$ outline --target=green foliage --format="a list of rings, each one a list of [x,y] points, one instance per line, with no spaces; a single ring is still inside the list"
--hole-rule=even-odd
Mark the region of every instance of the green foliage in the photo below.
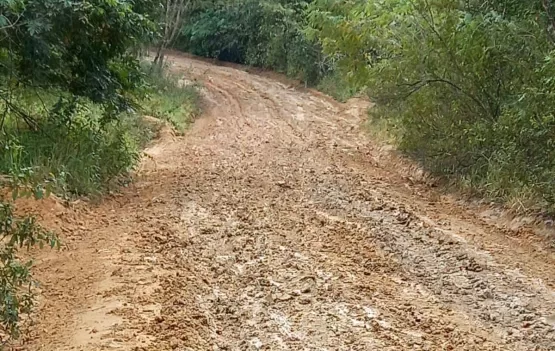
[[[135,53],[140,45],[154,36],[157,27],[149,18],[160,11],[160,1],[147,0],[0,0],[0,183],[1,193],[11,189],[11,198],[0,196],[0,301],[1,345],[18,336],[21,315],[30,312],[33,305],[33,279],[31,275],[32,262],[22,259],[21,248],[59,245],[55,235],[42,229],[33,218],[12,210],[20,196],[45,197],[52,191],[65,196],[97,195],[106,190],[114,183],[125,179],[138,160],[141,147],[152,137],[153,131],[135,112],[140,107],[139,103],[150,91]]]
[[[304,11],[308,3],[304,1],[282,1],[237,0],[233,1],[212,2],[192,13],[186,22],[176,47],[197,55],[276,70],[301,79],[309,84],[315,84],[331,68],[326,65],[318,43],[308,39],[304,33],[305,20]]]
[[[198,86],[194,82],[190,82],[184,78],[168,72],[165,67],[159,68],[156,64],[149,67],[145,67],[145,71],[149,72],[147,78],[150,87],[148,95],[142,104],[143,112],[147,115],[170,122],[178,132],[183,132],[193,120],[195,116],[199,113],[199,103],[200,99]]]
[[[9,117],[3,132],[3,138],[0,143],[0,172],[7,175],[13,169],[27,169],[32,180],[39,182],[50,179],[56,179],[54,191],[68,195],[98,195],[116,180],[128,173],[138,160],[141,143],[144,143],[148,132],[147,127],[139,121],[139,117],[133,114],[126,114],[118,119],[107,123],[103,121],[101,109],[85,99],[64,98],[59,100],[54,100],[55,92],[41,92],[41,101],[32,96],[21,96],[19,102],[27,101],[27,111],[47,116],[35,121],[36,129],[30,129],[13,116]],[[6,144],[16,145],[19,151],[16,158],[11,148],[5,148]],[[53,106],[44,106],[52,102]]]
[[[13,205],[4,197],[0,195],[0,239],[3,243],[0,247],[0,302],[0,322],[2,330],[2,338],[0,342],[2,346],[11,339],[19,337],[21,316],[30,313],[33,306],[33,289],[35,282],[31,274],[32,261],[21,258],[20,249],[28,250],[34,247],[42,248],[45,244],[52,248],[59,247],[59,242],[55,234],[45,230],[37,224],[35,218],[29,216],[19,217],[14,214]],[[4,190],[6,186],[12,190],[12,201],[22,196],[33,196],[38,199],[48,195],[51,186],[47,183],[35,183],[30,180],[30,170],[22,167],[14,167],[7,172],[8,176],[1,177],[0,184]],[[4,142],[0,145],[5,154],[10,154],[10,158],[15,165],[21,156],[21,147],[14,142]]]
[[[326,54],[337,59],[337,67],[353,87],[367,90],[378,107],[371,112],[372,118],[385,118],[396,131],[401,148],[421,161],[429,169],[439,174],[450,176],[490,197],[508,200],[518,199],[528,208],[555,210],[555,145],[553,140],[555,96],[552,76],[554,72],[553,15],[549,6],[543,7],[540,3],[514,0],[504,1],[405,0],[337,1],[318,0],[309,8],[310,36],[319,40]]]
[[[88,97],[93,102],[103,104],[107,116],[113,117],[118,112],[129,108],[132,101],[129,92],[141,84],[141,74],[136,60],[128,50],[152,34],[155,27],[146,15],[135,11],[145,7],[144,2],[101,0],[0,0],[0,14],[2,37],[0,41],[0,74],[7,77],[0,86],[0,98],[7,99],[8,91],[15,85],[22,85],[46,88],[58,88],[78,96]]]
[[[32,174],[33,180],[39,182],[53,177],[60,181],[55,191],[77,195],[99,194],[110,184],[128,172],[138,159],[140,145],[149,132],[132,112],[146,93],[145,75],[132,51],[142,42],[152,37],[155,26],[147,15],[157,12],[156,2],[144,0],[53,0],[49,1],[31,0],[0,0],[0,74],[0,144],[16,143],[21,150],[17,160],[13,160],[5,149],[0,151],[0,173],[19,167],[25,167]]]
[[[16,218],[10,204],[0,201],[0,237],[4,243],[0,250],[0,302],[0,322],[8,338],[18,337],[19,333],[19,323],[22,315],[30,312],[33,306],[33,287],[34,281],[30,272],[32,265],[32,260],[21,260],[18,253],[22,248],[29,249],[37,246],[42,248],[45,244],[53,248],[59,243],[55,235],[45,230],[38,225],[33,217],[27,217],[20,219]],[[4,344],[8,340],[0,340]]]

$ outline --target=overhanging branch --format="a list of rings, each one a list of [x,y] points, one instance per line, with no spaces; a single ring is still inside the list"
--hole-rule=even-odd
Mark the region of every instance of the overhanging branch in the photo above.
[[[481,108],[485,113],[489,115],[489,111],[478,98],[467,92],[460,87],[454,83],[448,80],[441,78],[435,78],[433,79],[427,79],[418,81],[413,83],[403,84],[399,84],[399,86],[407,86],[412,88],[405,96],[406,99],[421,89],[428,85],[436,83],[440,83],[445,84],[469,98]]]

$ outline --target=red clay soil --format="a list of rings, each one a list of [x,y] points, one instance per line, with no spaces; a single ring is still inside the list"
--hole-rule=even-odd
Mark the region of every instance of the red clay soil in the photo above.
[[[363,125],[368,104],[358,99],[341,104],[319,93],[297,89],[271,78],[183,56],[172,55],[172,69],[202,82],[205,112],[182,138],[166,132],[148,151],[134,186],[96,206],[85,204],[65,207],[52,200],[43,203],[43,221],[60,230],[67,247],[61,252],[38,252],[37,276],[42,281],[39,312],[20,349],[52,351],[71,350],[477,350],[555,350],[555,258],[542,237],[498,229],[473,209],[437,193],[424,183],[407,178],[402,163],[396,163],[368,137]]]

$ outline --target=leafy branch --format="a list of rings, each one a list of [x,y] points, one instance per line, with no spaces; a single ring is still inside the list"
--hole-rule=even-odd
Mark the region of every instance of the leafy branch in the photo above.
[[[439,83],[445,84],[469,98],[487,115],[489,115],[489,111],[482,103],[479,99],[472,94],[466,91],[456,84],[446,79],[440,78],[433,79],[425,79],[411,83],[402,84],[398,84],[398,86],[405,86],[411,89],[406,93],[404,97],[405,99],[409,97],[413,94],[417,92],[421,89],[427,86],[432,84]]]

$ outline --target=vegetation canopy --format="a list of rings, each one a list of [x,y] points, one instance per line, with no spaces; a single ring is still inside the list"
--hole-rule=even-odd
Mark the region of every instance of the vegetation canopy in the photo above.
[[[358,88],[365,89],[378,104],[370,116],[386,120],[396,135],[401,148],[421,161],[429,169],[439,174],[456,178],[464,185],[492,198],[507,200],[521,209],[553,210],[555,190],[554,186],[555,164],[553,97],[553,7],[550,1],[492,1],[410,0],[329,2],[321,0],[314,3],[310,11],[310,33],[320,41],[327,54],[342,57],[338,65]]]
[[[57,236],[42,228],[33,217],[17,212],[17,198],[31,196],[40,199],[54,192],[63,197],[96,196],[118,185],[126,185],[129,173],[138,161],[141,148],[155,132],[141,117],[142,112],[178,122],[184,127],[196,111],[196,90],[191,87],[183,87],[159,70],[154,72],[140,63],[139,48],[159,37],[158,15],[162,6],[161,2],[142,0],[0,0],[0,185],[2,189],[0,200],[0,284],[0,344],[5,345],[19,334],[22,315],[29,313],[33,305],[34,281],[31,274],[32,263],[19,250],[44,245],[59,247]]]
[[[405,152],[421,162],[428,170],[453,180],[464,188],[486,197],[505,201],[516,209],[553,212],[555,208],[555,156],[554,135],[553,52],[555,40],[555,4],[550,0],[521,1],[515,0],[462,1],[458,0],[355,0],[273,1],[235,0],[198,2],[188,13],[175,47],[200,55],[273,69],[301,79],[343,100],[358,92],[365,92],[378,106],[369,112],[372,120],[386,126]]]

